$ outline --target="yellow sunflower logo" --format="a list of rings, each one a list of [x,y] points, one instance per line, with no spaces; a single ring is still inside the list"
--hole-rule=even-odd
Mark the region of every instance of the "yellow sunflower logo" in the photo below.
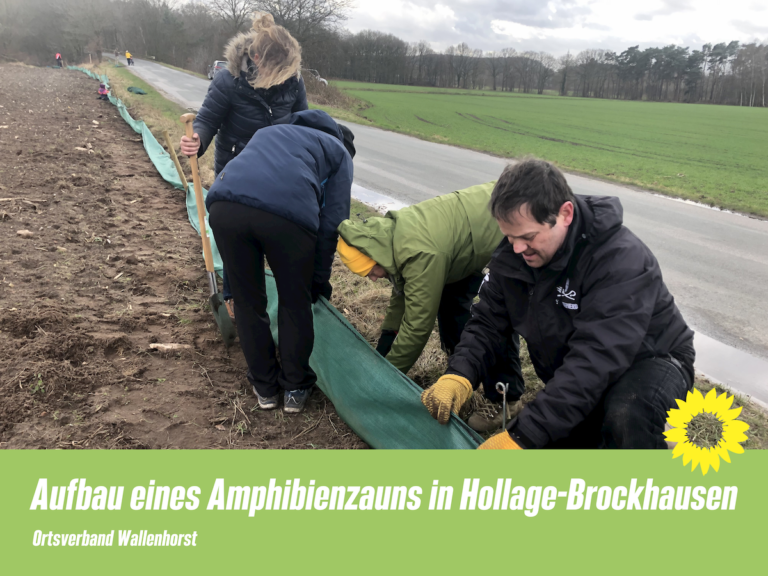
[[[683,455],[683,465],[687,466],[689,462],[693,461],[692,472],[700,463],[703,476],[707,473],[711,465],[715,472],[719,470],[720,458],[730,463],[729,451],[739,454],[745,452],[740,443],[748,439],[744,433],[750,427],[747,423],[736,419],[741,414],[742,408],[730,409],[735,398],[724,393],[718,396],[713,388],[705,396],[697,389],[687,393],[686,401],[676,400],[679,409],[669,409],[667,422],[673,428],[664,433],[668,441],[677,443],[673,451],[673,459]]]

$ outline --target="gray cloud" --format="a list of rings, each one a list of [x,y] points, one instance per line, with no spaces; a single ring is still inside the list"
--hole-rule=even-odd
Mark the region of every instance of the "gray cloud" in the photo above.
[[[592,12],[591,7],[578,5],[574,0],[555,0],[548,2],[544,2],[528,0],[477,0],[469,4],[465,1],[459,0],[443,0],[438,3],[453,10],[460,18],[460,22],[468,28],[487,30],[484,26],[489,25],[491,20],[501,20],[510,21],[529,26],[545,28],[560,28],[572,26]],[[414,4],[429,8],[435,7],[434,0],[412,0]],[[548,8],[550,4],[554,6],[555,13]]]
[[[763,24],[763,25],[756,24],[755,22],[743,20],[732,20],[731,24],[740,31],[745,33],[754,35],[759,38],[768,38],[768,25]]]
[[[353,33],[365,28],[374,29],[393,34],[409,42],[424,40],[429,42],[435,50],[441,51],[451,45],[465,42],[472,48],[487,51],[513,47],[518,51],[544,51],[559,57],[567,52],[576,53],[586,49],[603,49],[621,52],[632,46],[639,45],[641,49],[675,43],[698,50],[704,42],[726,42],[734,38],[701,38],[694,30],[677,32],[673,37],[651,40],[633,31],[622,33],[594,20],[597,16],[590,7],[581,6],[572,0],[554,0],[555,12],[550,12],[546,0],[438,0],[439,4],[449,7],[457,18],[449,24],[445,22],[429,25],[415,18],[391,17],[385,22],[377,21],[360,10],[348,24]],[[546,38],[539,38],[534,34],[524,40],[494,32],[490,26],[495,19],[539,28],[546,32]],[[666,0],[663,8],[657,11],[659,16],[692,9],[690,0]],[[595,32],[583,38],[562,38],[558,31],[578,27]],[[768,36],[768,30],[755,24],[739,22],[738,27],[746,33]],[[409,0],[420,7],[433,10],[436,4],[434,0]]]
[[[591,29],[602,31],[609,31],[612,29],[608,26],[592,22],[587,22],[583,23],[583,27]]]
[[[435,27],[426,34],[419,22],[400,20],[390,23],[385,30],[408,41],[424,39],[441,48],[465,42],[472,47],[487,50],[496,50],[512,46],[520,48],[514,40],[505,35],[498,34],[492,31],[491,24],[495,19],[543,29],[551,29],[569,28],[578,24],[585,24],[592,11],[589,6],[581,6],[574,0],[553,0],[549,3],[536,0],[476,0],[469,3],[465,0],[440,0],[439,4],[451,9],[457,18],[452,27]],[[352,27],[356,30],[364,28],[381,28],[380,24],[360,14],[356,17]],[[548,42],[532,40],[526,42],[526,49],[545,50]],[[415,5],[431,10],[435,8],[435,0],[409,0]],[[594,29],[607,30],[607,27],[593,25]],[[549,9],[550,4],[555,8],[554,12]]]
[[[663,0],[663,5],[661,8],[645,13],[636,14],[635,19],[640,20],[652,20],[658,16],[665,16],[684,11],[689,11],[694,9],[691,0]]]

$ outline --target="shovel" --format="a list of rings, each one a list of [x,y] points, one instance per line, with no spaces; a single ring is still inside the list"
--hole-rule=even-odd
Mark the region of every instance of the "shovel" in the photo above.
[[[236,330],[222,297],[218,290],[211,248],[205,225],[205,218],[206,214],[199,175],[197,157],[193,155],[189,160],[192,170],[194,189],[206,268],[210,291],[209,303],[216,323],[222,336],[224,342],[227,347],[233,344],[236,336]],[[185,124],[186,136],[192,138],[194,134],[193,123],[196,114],[187,113],[181,116],[181,121]]]

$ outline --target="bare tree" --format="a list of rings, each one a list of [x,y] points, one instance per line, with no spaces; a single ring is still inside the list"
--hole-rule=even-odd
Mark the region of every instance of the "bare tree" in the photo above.
[[[284,26],[303,45],[314,40],[317,35],[324,30],[336,28],[347,19],[347,12],[352,6],[354,0],[252,0],[255,9],[272,14],[278,24]]]
[[[422,81],[423,73],[426,67],[426,59],[427,55],[435,54],[428,41],[421,40],[416,46],[415,57],[417,60],[417,73],[416,82],[421,83]]]
[[[514,91],[515,87],[515,70],[513,64],[514,59],[517,53],[514,48],[504,48],[501,52],[501,56],[503,60],[502,67],[502,91],[506,90],[509,91]]]
[[[456,46],[450,46],[445,52],[448,58],[448,62],[452,73],[455,77],[456,87],[459,88],[466,87],[467,79],[471,72],[473,63],[472,59],[476,52],[465,43],[461,43]]]
[[[533,69],[534,69],[536,89],[538,94],[543,94],[545,88],[549,79],[553,75],[556,64],[555,58],[546,52],[540,52],[533,55],[531,59],[535,62]]]
[[[501,74],[503,69],[504,59],[499,53],[490,50],[486,55],[488,66],[492,79],[492,87],[493,91],[497,91],[497,77]]]
[[[255,10],[255,4],[254,0],[208,0],[208,3],[213,13],[229,24],[232,33],[234,34],[242,30],[245,26],[251,20],[252,14]]]
[[[562,56],[559,61],[561,67],[560,69],[561,75],[560,92],[561,97],[567,95],[567,83],[569,72],[574,60],[574,59],[569,50],[566,55]]]

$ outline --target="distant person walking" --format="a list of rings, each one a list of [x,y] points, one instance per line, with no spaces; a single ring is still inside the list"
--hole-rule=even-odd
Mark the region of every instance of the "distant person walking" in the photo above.
[[[126,57],[128,67],[129,66],[133,65],[133,62],[132,55],[130,52],[126,51],[125,55]]]
[[[56,53],[55,57],[56,65],[60,67],[63,67],[63,61],[62,56],[60,53]]]
[[[285,28],[275,25],[273,17],[268,14],[256,14],[251,32],[238,34],[231,39],[225,50],[228,73],[222,72],[215,75],[194,123],[195,134],[192,139],[182,136],[180,144],[181,152],[188,156],[203,156],[215,135],[216,143],[214,170],[217,177],[228,163],[240,154],[257,131],[292,113],[307,110],[308,106],[305,87],[300,75],[301,49],[298,43]],[[223,294],[230,315],[234,316],[234,306],[225,268],[223,278]]]

